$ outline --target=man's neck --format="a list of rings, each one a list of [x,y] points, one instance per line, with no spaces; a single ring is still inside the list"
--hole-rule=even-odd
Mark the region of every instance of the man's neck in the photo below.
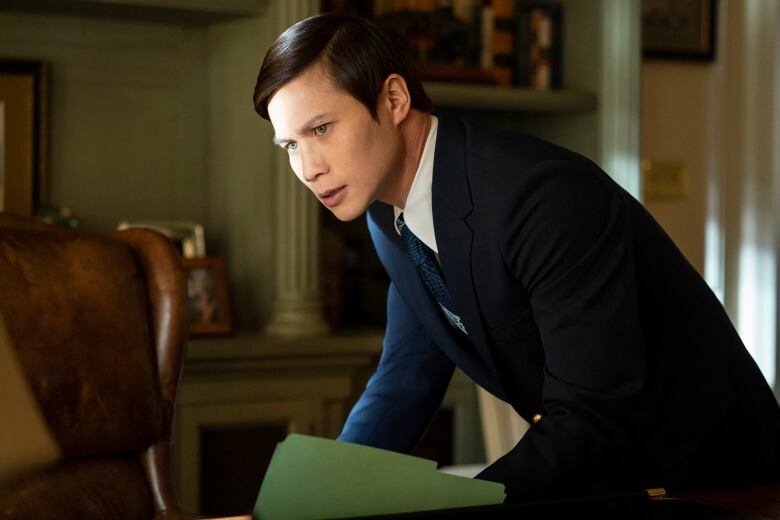
[[[420,163],[430,129],[432,119],[430,114],[412,109],[400,127],[405,151],[400,174],[400,182],[398,194],[398,199],[392,203],[400,208],[404,208],[407,198]]]

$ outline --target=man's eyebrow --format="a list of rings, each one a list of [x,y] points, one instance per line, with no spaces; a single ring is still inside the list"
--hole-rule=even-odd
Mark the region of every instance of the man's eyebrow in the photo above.
[[[306,134],[307,132],[312,130],[319,125],[320,122],[329,115],[325,113],[321,113],[316,115],[311,118],[298,129],[297,132],[300,135]],[[273,141],[274,145],[278,145],[291,140],[288,138],[274,136]]]

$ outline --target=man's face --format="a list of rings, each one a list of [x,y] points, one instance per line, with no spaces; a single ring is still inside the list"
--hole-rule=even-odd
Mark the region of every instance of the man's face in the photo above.
[[[317,64],[279,89],[268,102],[268,112],[275,131],[275,142],[287,152],[291,166],[297,176],[338,219],[345,221],[357,218],[376,200],[383,200],[394,188],[403,155],[402,141],[398,127],[394,125],[387,107],[382,104],[384,93],[380,95],[378,114],[379,121],[375,120],[363,104],[333,84],[321,67]]]

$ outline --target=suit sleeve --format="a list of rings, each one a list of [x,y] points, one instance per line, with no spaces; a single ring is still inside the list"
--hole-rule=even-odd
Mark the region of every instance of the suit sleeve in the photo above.
[[[454,370],[454,365],[432,341],[415,315],[402,298],[395,286],[391,284],[388,292],[387,307],[387,327],[379,365],[350,414],[338,439],[344,441],[407,453],[413,450],[440,405]]]
[[[523,172],[524,184],[503,218],[507,229],[502,245],[506,265],[527,290],[544,349],[543,416],[510,452],[483,471],[478,478],[506,483],[510,501],[600,492],[598,484],[614,462],[621,460],[639,425],[638,404],[646,379],[646,356],[638,313],[630,218],[625,197],[595,166],[565,161],[550,161]]]

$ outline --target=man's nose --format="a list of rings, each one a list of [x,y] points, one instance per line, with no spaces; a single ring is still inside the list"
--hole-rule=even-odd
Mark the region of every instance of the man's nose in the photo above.
[[[315,150],[310,149],[303,152],[302,163],[302,174],[305,181],[310,183],[315,181],[317,177],[327,171],[326,162],[322,154]]]

